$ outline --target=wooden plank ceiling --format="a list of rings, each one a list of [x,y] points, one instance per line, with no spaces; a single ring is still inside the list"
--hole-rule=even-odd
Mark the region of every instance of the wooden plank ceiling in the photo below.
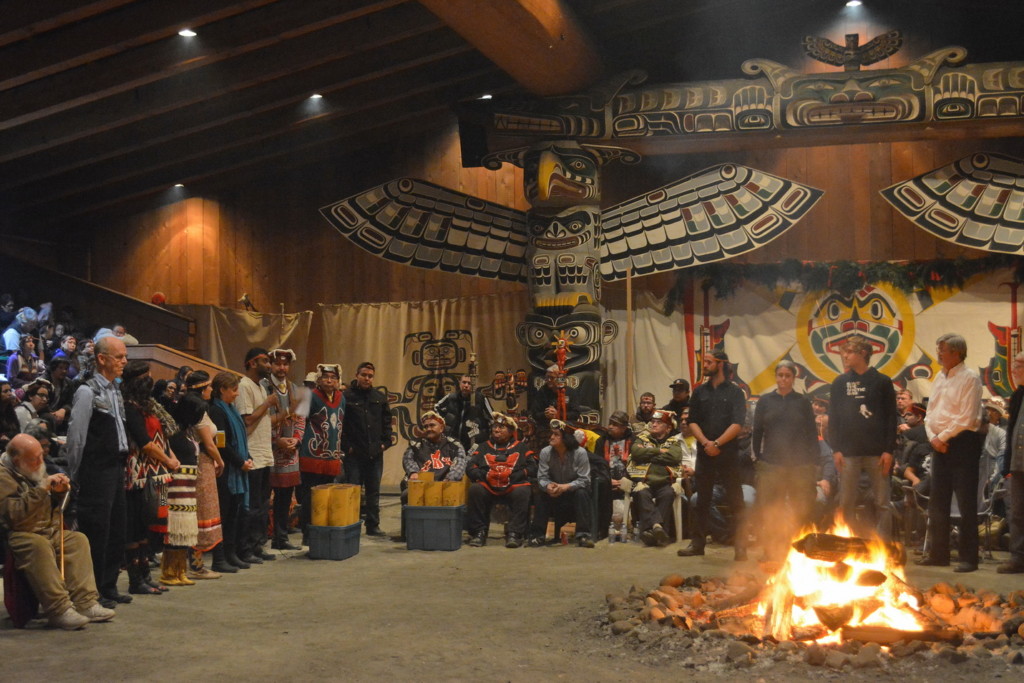
[[[576,91],[617,70],[643,68],[657,81],[737,77],[742,60],[756,55],[786,61],[802,33],[829,30],[823,20],[842,10],[842,0],[491,0],[65,0],[0,0],[0,232],[57,238],[151,206],[177,182],[198,193],[228,188],[276,167],[307,164],[410,135],[450,120],[452,106],[485,94],[554,94]],[[933,21],[936,14],[949,17],[949,30],[931,27],[921,48],[962,43],[964,26],[988,22],[1009,4],[998,0],[939,0],[906,21]],[[978,38],[968,49],[983,61],[1024,59],[1019,41],[1009,39],[1021,22],[1005,21],[1007,40]],[[198,33],[189,39],[177,33],[186,27]],[[887,2],[894,6],[926,4]]]

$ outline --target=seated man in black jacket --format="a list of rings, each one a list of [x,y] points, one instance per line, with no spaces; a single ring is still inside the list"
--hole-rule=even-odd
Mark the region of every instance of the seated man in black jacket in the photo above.
[[[515,438],[516,424],[514,419],[502,413],[494,412],[490,431],[491,437],[472,454],[465,473],[472,483],[468,490],[467,528],[471,537],[469,546],[478,547],[485,544],[492,506],[500,501],[508,504],[510,511],[510,519],[506,548],[517,548],[523,545],[528,525],[531,496],[530,480],[537,475],[537,459],[526,443]]]

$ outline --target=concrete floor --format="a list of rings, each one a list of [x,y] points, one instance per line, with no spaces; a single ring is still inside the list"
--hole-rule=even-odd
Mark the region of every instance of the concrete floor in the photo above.
[[[605,593],[626,590],[633,582],[650,588],[666,573],[725,575],[734,568],[731,548],[711,546],[705,558],[677,558],[674,545],[664,549],[601,542],[593,551],[572,546],[508,550],[495,536],[485,548],[440,552],[407,551],[404,544],[362,537],[359,555],[341,562],[307,560],[304,552],[277,552],[278,561],[191,587],[175,588],[161,597],[137,596],[132,604],[118,607],[116,620],[71,633],[42,628],[41,622],[26,630],[14,630],[4,612],[0,627],[0,665],[4,681],[23,675],[38,680],[186,680],[214,675],[235,680],[474,680],[596,680],[679,679],[679,668],[653,668],[624,658],[609,661],[602,639],[593,636],[587,624],[602,611]],[[925,588],[940,580],[1005,591],[1024,588],[1024,575],[999,576],[991,559],[977,573],[961,575],[944,568],[908,567],[910,582]],[[384,529],[397,533],[399,508],[394,498],[384,507]],[[753,570],[757,563],[738,565]]]

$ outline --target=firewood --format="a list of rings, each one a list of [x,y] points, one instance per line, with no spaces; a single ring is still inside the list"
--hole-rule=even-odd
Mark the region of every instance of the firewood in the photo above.
[[[834,631],[847,624],[852,617],[854,612],[854,608],[853,604],[847,604],[845,605],[815,605],[813,609],[819,620],[829,631]]]
[[[754,600],[758,597],[762,589],[760,585],[750,585],[734,595],[711,602],[709,601],[708,606],[717,612],[718,611],[731,608]]]
[[[841,631],[842,640],[857,640],[863,642],[873,642],[883,645],[887,645],[902,641],[920,640],[931,642],[960,642],[964,636],[958,629],[940,628],[930,628],[920,631],[907,631],[884,626],[863,625],[861,626],[844,626]]]

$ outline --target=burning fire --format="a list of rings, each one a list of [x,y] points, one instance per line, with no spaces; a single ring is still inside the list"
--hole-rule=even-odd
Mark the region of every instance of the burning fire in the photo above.
[[[765,619],[764,631],[779,640],[799,639],[814,640],[820,643],[840,642],[842,627],[877,626],[904,631],[921,631],[926,628],[918,618],[918,604],[905,580],[902,568],[880,539],[863,539],[855,537],[846,525],[839,525],[826,534],[807,532],[794,543],[781,569],[769,579],[756,613]]]

